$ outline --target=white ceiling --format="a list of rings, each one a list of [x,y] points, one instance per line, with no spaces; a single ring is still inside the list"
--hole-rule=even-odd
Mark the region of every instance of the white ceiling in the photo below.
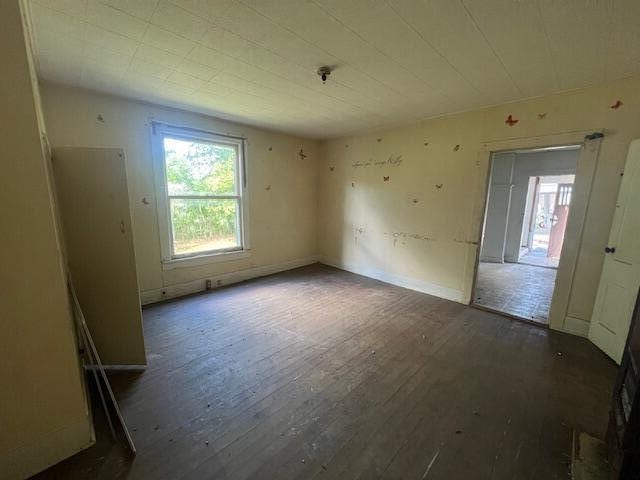
[[[594,84],[640,73],[640,0],[31,0],[38,72],[43,79],[185,108],[259,126],[319,138],[335,137]],[[324,86],[315,72],[321,64],[337,67]]]

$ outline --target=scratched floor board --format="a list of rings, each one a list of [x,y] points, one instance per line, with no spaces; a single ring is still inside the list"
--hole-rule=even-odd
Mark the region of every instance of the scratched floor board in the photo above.
[[[300,362],[300,366],[289,375],[281,375],[276,379],[255,390],[259,394],[263,394],[262,398],[252,404],[238,415],[234,417],[231,411],[227,416],[228,420],[218,428],[210,428],[211,432],[204,431],[198,432],[195,438],[193,431],[186,431],[187,436],[174,437],[174,442],[187,441],[191,447],[183,449],[179,454],[185,454],[196,463],[207,456],[207,452],[216,451],[207,447],[204,441],[208,440],[212,446],[217,445],[222,446],[231,441],[230,434],[235,431],[238,437],[257,424],[255,417],[262,414],[263,410],[269,408],[276,408],[281,409],[286,407],[282,399],[287,397],[286,391],[281,397],[276,398],[269,393],[278,392],[282,383],[287,384],[299,376],[307,377],[323,369],[323,363],[310,363],[306,362]],[[354,348],[361,349],[360,343],[367,337],[382,340],[386,339],[387,335],[374,333],[380,328],[392,328],[385,322],[377,322],[375,327],[360,330],[357,335],[349,336],[346,340],[330,346],[330,355],[314,355],[321,362],[337,362],[340,367],[349,363],[339,360],[345,355],[350,355]],[[162,469],[162,475],[167,475],[181,462],[175,462],[175,457],[164,457],[170,460],[170,465]],[[294,383],[289,391],[289,395],[299,387],[300,383]],[[225,411],[218,409],[216,415],[225,415]],[[159,462],[153,466],[158,470],[163,462]]]
[[[40,479],[179,479],[212,478],[235,479],[370,479],[544,479],[566,478],[573,427],[603,437],[615,366],[586,340],[519,323],[500,316],[321,265],[314,265],[144,309],[145,335],[149,364],[145,373],[118,372],[109,375],[140,452],[130,461],[121,447],[110,443],[104,419],[96,418],[98,444],[42,473]]]
[[[282,450],[266,462],[253,474],[253,478],[311,478],[314,473],[324,472],[336,452],[347,443],[355,433],[362,433],[387,414],[386,409],[393,405],[392,399],[406,395],[416,381],[425,377],[420,371],[428,363],[428,355],[439,342],[440,332],[428,339],[421,334],[414,336],[401,352],[402,356],[391,358],[397,365],[388,365],[395,370],[386,370],[382,364],[368,381],[359,385],[351,392],[350,396],[335,404],[321,420],[309,426],[301,435],[310,439],[307,443],[291,441],[291,448]],[[417,325],[418,331],[422,331],[423,325]],[[299,471],[302,466],[302,459],[305,459],[303,469]]]
[[[353,338],[351,342],[343,343],[331,348],[333,352],[320,356],[311,364],[303,363],[304,369],[296,371],[295,375],[291,376],[294,380],[284,393],[281,389],[273,391],[279,395],[268,395],[261,399],[245,411],[229,420],[220,432],[211,433],[203,432],[202,442],[198,442],[191,449],[187,450],[190,461],[197,465],[207,460],[209,456],[213,456],[214,465],[209,468],[219,469],[218,463],[222,464],[226,470],[228,461],[219,461],[221,453],[227,453],[228,446],[240,439],[252,438],[260,429],[269,428],[268,424],[256,422],[256,418],[261,417],[266,418],[268,422],[281,413],[288,416],[296,405],[304,400],[310,386],[320,381],[325,370],[343,369],[351,363],[351,358],[355,356],[369,353],[369,347],[363,347],[362,341],[367,346],[366,336],[378,341],[388,341],[389,335],[372,335],[364,328],[362,337]],[[171,469],[163,469],[162,474],[170,478],[175,478],[168,475]],[[266,386],[264,390],[271,391],[270,386]],[[209,446],[205,443],[208,434]],[[390,326],[383,323],[383,327],[387,328]],[[230,461],[236,460],[232,457]]]
[[[262,428],[253,428],[250,435],[244,435],[217,453],[222,455],[220,464],[212,470],[203,465],[186,478],[215,478],[216,474],[222,470],[226,473],[235,476],[238,470],[244,471],[248,474],[262,462],[268,461],[270,456],[289,443],[291,437],[285,434],[293,428],[297,431],[302,430],[310,423],[315,423],[321,416],[327,416],[330,408],[330,403],[337,402],[374,372],[387,364],[387,360],[395,352],[403,352],[399,348],[401,343],[407,343],[402,334],[411,324],[406,323],[391,331],[373,343],[369,343],[361,347],[354,360],[347,363],[340,361],[335,371],[319,374],[313,372],[299,381],[289,397],[281,399],[278,410],[274,412]],[[253,456],[239,454],[243,451],[254,452]],[[281,435],[273,440],[273,431],[280,432]],[[340,380],[327,381],[327,377],[336,377]],[[228,457],[229,461],[225,461],[225,453]],[[397,308],[401,312],[405,307]],[[241,457],[250,459],[241,461]]]

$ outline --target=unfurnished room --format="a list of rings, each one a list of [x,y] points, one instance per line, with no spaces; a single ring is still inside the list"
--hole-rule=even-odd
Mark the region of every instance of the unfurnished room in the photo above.
[[[0,280],[0,480],[377,479],[454,480],[640,480],[640,1],[629,0],[0,0],[0,114],[2,237]]]

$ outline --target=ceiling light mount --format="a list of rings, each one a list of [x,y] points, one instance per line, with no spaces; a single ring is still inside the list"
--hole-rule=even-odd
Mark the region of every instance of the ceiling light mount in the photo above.
[[[331,73],[332,72],[332,68],[328,66],[323,66],[318,69],[317,74],[321,77],[323,84],[327,82],[326,81],[328,77]]]

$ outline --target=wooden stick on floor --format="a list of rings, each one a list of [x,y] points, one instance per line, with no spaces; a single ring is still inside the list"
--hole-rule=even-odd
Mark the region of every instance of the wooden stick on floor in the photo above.
[[[95,372],[96,365],[103,380],[117,418],[127,440],[129,448],[134,455],[136,454],[136,449],[132,438],[127,428],[112,390],[102,363],[92,338],[74,288],[70,277],[68,283],[70,293],[72,300],[76,318],[79,324],[85,346],[89,347],[89,354],[93,367],[94,375],[96,375],[96,382],[98,378]],[[97,382],[100,393],[108,420],[112,430],[114,431],[111,422],[107,406],[102,393],[99,382]]]

